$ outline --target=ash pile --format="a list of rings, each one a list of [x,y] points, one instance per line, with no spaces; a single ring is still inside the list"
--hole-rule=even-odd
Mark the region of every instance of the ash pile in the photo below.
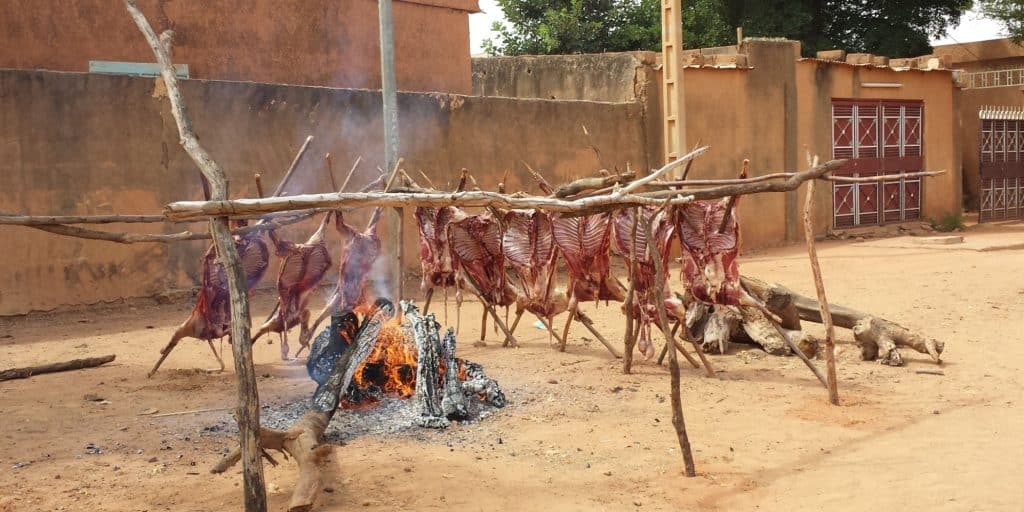
[[[451,421],[474,422],[485,418],[506,404],[506,399],[497,382],[486,375],[481,365],[456,357],[456,336],[450,327],[443,333],[433,314],[422,315],[414,304],[405,300],[401,304],[405,323],[394,317],[381,321],[378,312],[392,303],[379,298],[372,306],[363,306],[331,316],[331,324],[314,339],[307,362],[308,374],[318,385],[314,401],[320,396],[339,363],[360,337],[369,336],[376,340],[355,369],[350,382],[336,402],[347,413],[335,415],[324,436],[331,441],[343,441],[364,435],[422,435],[421,428],[446,428]],[[280,428],[291,424],[309,408],[309,402],[303,400],[274,407],[265,407],[261,414],[264,427]]]

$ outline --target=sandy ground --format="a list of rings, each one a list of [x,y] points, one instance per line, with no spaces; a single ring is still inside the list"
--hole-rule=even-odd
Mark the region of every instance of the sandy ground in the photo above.
[[[904,352],[910,364],[897,369],[859,361],[850,331],[839,329],[838,366],[842,407],[828,406],[825,392],[796,358],[777,358],[742,349],[712,358],[719,377],[711,380],[689,367],[683,369],[683,400],[699,476],[686,480],[670,420],[667,369],[645,362],[631,376],[581,329],[575,329],[567,353],[550,350],[546,334],[525,322],[518,333],[522,348],[502,349],[491,331],[487,347],[473,347],[481,308],[471,303],[463,312],[461,355],[484,364],[505,389],[511,405],[482,422],[409,438],[360,437],[337,449],[330,459],[332,492],[323,494],[318,510],[832,510],[1024,511],[1024,488],[1019,471],[1024,454],[1021,368],[1024,364],[1024,251],[953,251],[930,248],[885,248],[847,242],[827,242],[819,248],[829,296],[834,302],[878,313],[946,342],[944,376],[914,373],[936,365],[918,353]],[[227,416],[225,411],[163,417],[138,415],[148,409],[170,412],[232,406],[235,387],[232,371],[213,376],[192,370],[214,363],[205,344],[187,340],[152,380],[144,376],[177,323],[186,317],[190,303],[163,306],[138,305],[0,319],[0,366],[9,367],[116,352],[118,361],[101,368],[0,383],[0,434],[6,446],[0,453],[0,510],[217,511],[241,509],[240,473],[210,475],[207,470],[234,441],[224,432],[203,431]],[[271,405],[308,396],[312,389],[301,364],[278,362],[278,347],[261,343],[255,348],[261,398]],[[813,295],[810,271],[802,246],[744,256],[742,270]],[[266,470],[271,510],[283,510],[297,475],[289,460]],[[621,340],[624,322],[616,309],[585,307],[608,338]],[[1021,236],[1020,224],[969,232],[964,236]],[[269,311],[270,298],[261,295],[254,311]],[[107,403],[84,400],[90,392]]]

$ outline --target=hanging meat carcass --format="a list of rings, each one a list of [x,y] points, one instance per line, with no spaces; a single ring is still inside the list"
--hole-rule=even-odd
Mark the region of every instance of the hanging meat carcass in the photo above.
[[[343,246],[339,257],[340,263],[338,280],[327,303],[313,323],[311,327],[300,333],[300,347],[296,356],[309,346],[309,341],[319,326],[327,317],[342,311],[352,309],[365,302],[365,290],[370,271],[381,252],[381,241],[377,234],[377,229],[383,208],[375,209],[365,230],[361,233],[345,222],[341,211],[335,212],[335,227],[341,236]]]
[[[424,310],[424,315],[429,307],[429,303],[435,289],[441,287],[447,299],[447,292],[450,287],[455,289],[457,305],[462,303],[459,261],[453,254],[449,234],[449,225],[466,217],[465,213],[458,208],[449,206],[440,208],[420,207],[415,210],[415,216],[419,233],[422,277],[421,282],[421,290],[427,298]]]
[[[746,294],[741,286],[737,260],[740,246],[739,226],[735,211],[735,200],[730,208],[729,198],[716,201],[696,201],[679,206],[675,211],[675,225],[683,250],[682,278],[685,290],[689,291],[697,300],[705,303],[738,306]],[[723,221],[729,209],[729,218]]]
[[[565,291],[555,289],[555,276],[557,251],[550,217],[547,213],[536,210],[511,210],[504,214],[505,231],[502,238],[502,250],[507,260],[517,276],[523,293],[519,295],[517,302],[517,321],[524,310],[546,320],[549,326],[554,316],[567,310],[568,302]]]
[[[610,258],[609,254],[611,233],[610,213],[568,218],[557,216],[552,219],[554,239],[566,262],[570,283],[569,313],[562,335],[560,350],[564,350],[566,344],[571,323],[577,315],[577,310],[580,302],[610,300],[621,302],[625,300],[625,291],[621,285],[610,273]]]
[[[641,207],[639,219],[635,218],[634,209],[620,210],[614,214],[613,230],[616,250],[623,258],[628,267],[632,258],[636,259],[636,269],[633,304],[623,306],[633,308],[634,318],[639,318],[640,326],[637,347],[646,359],[651,359],[656,352],[651,339],[651,324],[656,322],[657,314],[655,300],[664,300],[655,296],[655,281],[656,275],[654,259],[655,253],[661,258],[664,269],[668,267],[670,241],[674,231],[674,227],[669,214],[654,207]],[[647,238],[647,227],[654,215],[652,228],[657,243],[652,247]],[[634,222],[638,222],[634,239]]]
[[[453,255],[457,261],[459,266],[470,280],[484,302],[493,306],[509,306],[515,303],[516,299],[515,291],[508,284],[505,273],[505,260],[502,248],[502,234],[500,224],[489,214],[469,215],[449,223],[449,238]]]
[[[277,285],[278,295],[278,304],[262,326],[256,332],[252,338],[254,342],[269,331],[279,333],[282,359],[287,361],[289,352],[287,340],[287,331],[296,325],[300,326],[300,340],[304,339],[309,328],[310,313],[307,306],[312,293],[329,269],[332,263],[324,238],[326,225],[332,213],[327,213],[316,232],[303,245],[280,239],[271,231],[270,236],[275,245],[276,254],[282,259]]]
[[[552,219],[554,239],[566,261],[571,284],[570,310],[573,300],[582,302],[591,301],[612,300],[620,302],[625,299],[625,291],[619,282],[610,275],[611,217],[609,213],[567,218],[558,216]]]
[[[161,356],[149,373],[151,378],[181,339],[189,337],[207,341],[222,370],[224,366],[222,358],[213,345],[213,341],[230,335],[230,298],[225,270],[222,264],[217,261],[216,248],[211,245],[203,256],[201,284],[196,303],[188,319],[176,330],[168,344],[161,351]],[[255,286],[265,273],[269,265],[269,252],[261,232],[257,231],[234,237],[241,264],[246,276],[247,290]]]

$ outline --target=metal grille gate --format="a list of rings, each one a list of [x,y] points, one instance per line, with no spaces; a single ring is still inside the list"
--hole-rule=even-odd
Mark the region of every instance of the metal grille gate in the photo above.
[[[981,191],[979,221],[986,221],[1024,218],[1024,111],[1016,109],[1002,108],[984,108],[979,111],[980,123],[980,169]]]
[[[924,105],[920,101],[862,100],[834,100],[832,106],[832,134],[833,158],[848,158],[850,162],[834,174],[858,177],[876,176],[921,171],[923,161],[922,137]],[[834,227],[849,227],[919,219],[921,210],[921,179],[915,178],[872,183],[833,183]]]

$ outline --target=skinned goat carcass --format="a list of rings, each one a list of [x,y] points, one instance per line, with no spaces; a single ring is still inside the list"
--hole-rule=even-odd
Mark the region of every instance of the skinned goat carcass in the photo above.
[[[310,313],[307,306],[312,293],[331,266],[332,261],[324,239],[326,225],[332,213],[327,213],[316,232],[305,243],[301,244],[279,239],[272,231],[270,234],[277,254],[282,260],[277,284],[278,302],[274,310],[252,338],[253,343],[269,331],[279,333],[281,346],[281,355],[283,360],[289,360],[289,348],[287,340],[287,331],[296,325],[300,326],[300,340],[307,336]]]
[[[567,310],[568,302],[565,290],[555,290],[555,278],[557,247],[555,243],[551,218],[547,213],[537,210],[511,210],[504,214],[505,231],[502,238],[502,249],[507,260],[517,276],[522,292],[517,299],[516,322],[513,323],[513,331],[524,310],[528,311],[547,321],[547,325],[551,325],[553,317]]]
[[[377,228],[382,211],[381,207],[375,209],[365,230],[361,233],[345,222],[341,211],[335,212],[335,227],[341,236],[343,245],[339,257],[340,263],[338,281],[326,304],[311,326],[300,334],[300,346],[296,356],[309,346],[309,340],[324,319],[339,312],[352,309],[365,302],[365,290],[370,271],[381,252],[381,241],[377,234]]]
[[[616,250],[623,258],[628,267],[632,258],[636,259],[636,272],[633,285],[634,293],[633,304],[624,304],[623,308],[632,306],[635,319],[639,319],[640,325],[637,347],[648,361],[655,355],[655,349],[651,339],[651,324],[657,322],[657,312],[654,300],[664,299],[655,297],[655,282],[656,274],[654,257],[661,257],[663,268],[668,268],[670,241],[673,235],[674,227],[669,214],[654,207],[641,207],[639,219],[634,215],[634,209],[622,210],[615,213],[613,220],[613,230]],[[652,247],[647,238],[647,226],[652,220],[653,215],[653,230],[656,242]],[[634,239],[634,222],[638,222]]]
[[[452,252],[460,268],[469,279],[484,302],[492,306],[510,306],[516,302],[516,292],[508,285],[505,272],[505,260],[502,248],[502,235],[501,228],[497,221],[489,214],[478,214],[465,217],[449,223],[449,236]]]
[[[685,288],[699,301],[710,304],[739,306],[746,295],[741,285],[737,259],[740,247],[739,225],[734,206],[728,219],[723,221],[729,209],[729,198],[716,201],[696,201],[679,206],[675,211],[675,224],[683,250],[682,280]]]
[[[610,300],[621,302],[625,297],[625,289],[610,275],[611,214],[596,214],[587,216],[569,217],[555,216],[552,221],[554,239],[566,262],[571,284],[570,289],[571,294],[570,307],[573,300],[580,302]]]
[[[445,315],[447,324],[447,294],[449,288],[454,288],[457,308],[461,309],[462,299],[462,283],[458,258],[454,256],[451,245],[449,230],[449,225],[466,217],[465,213],[457,207],[448,206],[439,208],[419,207],[414,211],[419,233],[422,276],[421,283],[421,290],[426,296],[423,314],[427,313],[435,289],[440,287],[444,293],[445,301]]]
[[[216,247],[211,245],[203,256],[201,284],[196,303],[188,319],[177,328],[170,341],[161,351],[161,356],[148,374],[151,378],[181,339],[189,337],[207,341],[223,372],[224,366],[223,359],[213,345],[213,340],[229,336],[231,320],[230,301],[226,272],[222,264],[217,261]],[[269,267],[269,251],[259,231],[233,237],[241,264],[245,273],[247,290],[256,285]]]
[[[566,262],[570,281],[569,290],[568,316],[563,330],[559,348],[564,352],[572,320],[576,318],[580,302],[611,300],[621,302],[625,300],[626,293],[622,286],[610,273],[611,214],[596,214],[594,215],[567,218],[556,215],[552,220],[554,238]]]

